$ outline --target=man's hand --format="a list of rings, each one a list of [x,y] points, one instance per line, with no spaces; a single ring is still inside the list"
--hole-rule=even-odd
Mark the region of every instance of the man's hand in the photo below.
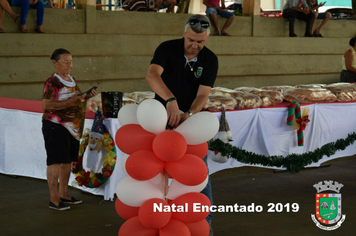
[[[323,3],[321,3],[317,6],[320,7],[321,7],[325,5],[327,3],[325,2]]]
[[[302,12],[306,15],[308,15],[310,12],[310,8],[305,8],[301,10],[303,11]]]
[[[167,102],[166,107],[168,119],[168,124],[173,127],[175,127],[179,124],[180,120],[180,114],[178,105],[177,101],[173,101],[168,103]]]
[[[38,1],[39,0],[29,0],[31,6],[36,4]]]
[[[188,113],[183,113],[181,114],[180,115],[180,119],[179,126],[181,124],[190,117]]]

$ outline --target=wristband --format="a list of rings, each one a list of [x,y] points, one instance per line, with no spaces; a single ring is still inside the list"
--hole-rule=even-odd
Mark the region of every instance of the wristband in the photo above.
[[[167,104],[173,101],[176,101],[177,100],[176,97],[171,97],[173,98],[170,98],[165,101],[166,103]]]
[[[185,112],[189,114],[189,118],[190,117],[194,114],[188,110],[189,111]]]

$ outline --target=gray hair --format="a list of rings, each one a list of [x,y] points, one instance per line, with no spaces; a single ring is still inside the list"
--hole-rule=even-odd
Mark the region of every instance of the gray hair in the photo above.
[[[186,23],[185,28],[185,33],[187,32],[188,28],[190,28],[196,33],[202,33],[206,31],[207,32],[207,36],[209,36],[210,32],[210,22],[209,18],[205,15],[204,15],[197,14],[190,17],[189,18]],[[190,22],[190,20],[205,21],[209,23],[209,27],[207,28],[202,27],[201,24],[196,24],[192,25],[188,22]]]

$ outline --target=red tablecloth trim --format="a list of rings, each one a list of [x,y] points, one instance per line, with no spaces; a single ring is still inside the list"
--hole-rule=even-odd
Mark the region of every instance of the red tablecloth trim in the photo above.
[[[42,101],[37,101],[20,99],[8,98],[0,97],[0,107],[3,108],[10,109],[27,111],[32,112],[43,113],[42,105]],[[291,102],[283,102],[281,103],[273,106],[265,107],[259,107],[262,108],[273,108],[288,107],[290,103]],[[87,109],[86,112],[86,118],[89,119],[93,119],[95,114],[95,113]],[[312,103],[306,103],[302,104],[299,104],[302,106],[314,104]],[[337,103],[355,103],[355,101],[351,102],[334,102]],[[237,110],[233,110],[234,111],[247,110],[249,109],[235,109]],[[329,103],[318,103],[321,104],[331,104]],[[232,110],[226,110],[227,112],[232,111]],[[219,112],[221,111],[216,111]]]
[[[42,101],[27,100],[21,99],[8,98],[0,97],[0,107],[3,108],[17,110],[39,113],[43,113],[42,105]],[[95,113],[87,109],[86,112],[86,116],[84,116],[88,119],[93,119],[95,114]]]

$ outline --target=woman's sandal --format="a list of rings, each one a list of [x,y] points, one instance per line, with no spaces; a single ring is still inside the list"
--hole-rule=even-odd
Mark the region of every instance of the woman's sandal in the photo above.
[[[29,33],[30,31],[26,28],[21,28],[21,25],[20,28],[21,33]]]
[[[224,32],[220,34],[223,36],[232,36],[226,32]]]
[[[37,27],[36,26],[35,31],[38,33],[43,33],[45,32],[41,29]]]

